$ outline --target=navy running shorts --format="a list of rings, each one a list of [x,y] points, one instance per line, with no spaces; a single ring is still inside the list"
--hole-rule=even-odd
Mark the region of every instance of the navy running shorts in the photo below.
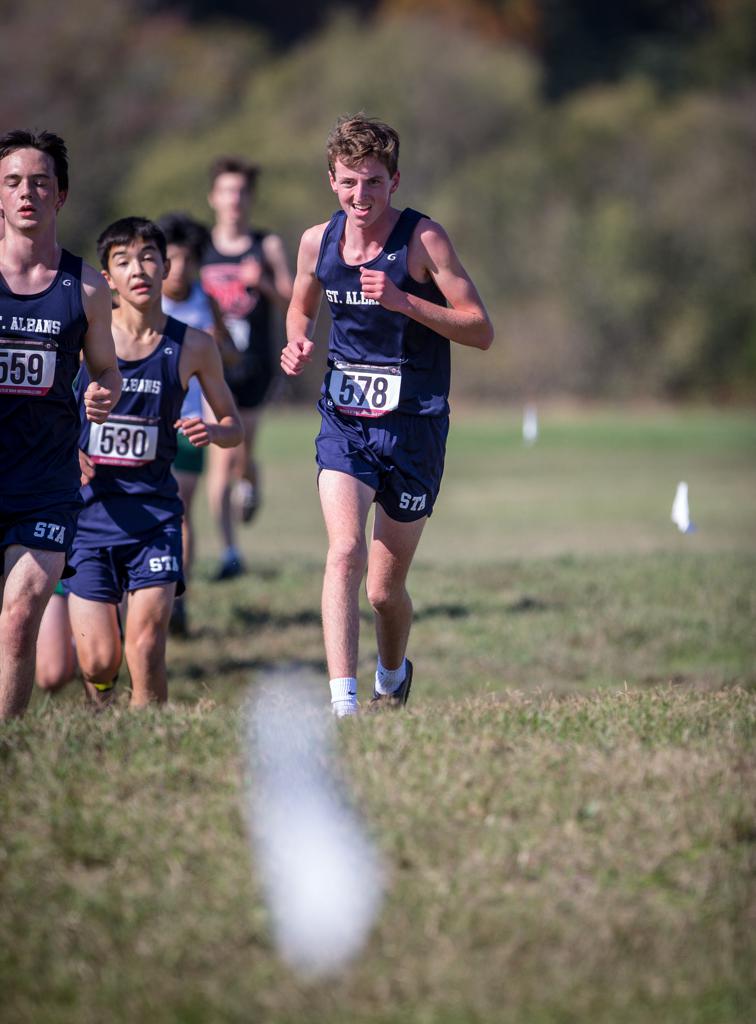
[[[68,561],[74,538],[76,526],[82,503],[78,500],[45,507],[34,511],[12,512],[0,507],[0,552],[12,545],[20,545],[27,548],[57,551],[65,554],[67,558],[66,566],[63,571],[63,577],[71,576],[75,570],[69,566]]]
[[[184,592],[182,556],[181,516],[159,525],[154,531],[132,542],[113,546],[91,547],[74,543],[70,561],[76,573],[72,580],[66,582],[66,591],[84,599],[118,605],[124,593],[155,586],[176,583],[176,597]]]
[[[375,418],[349,416],[337,412],[326,397],[317,404],[322,416],[321,430],[316,440],[316,457],[319,468],[339,471],[362,481],[375,491],[375,500],[392,520],[411,523],[431,514],[441,485],[449,423],[448,417],[420,416],[394,412]]]

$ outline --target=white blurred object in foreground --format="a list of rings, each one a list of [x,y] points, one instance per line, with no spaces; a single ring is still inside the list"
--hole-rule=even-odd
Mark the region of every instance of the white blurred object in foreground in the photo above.
[[[309,694],[303,683],[282,672],[271,675],[250,704],[247,726],[248,799],[254,858],[272,920],[275,943],[281,958],[291,967],[308,976],[328,975],[342,969],[362,950],[383,901],[383,874],[375,851],[353,809],[347,803],[329,766],[333,718]]]
[[[676,491],[671,512],[671,520],[678,528],[683,533],[688,533],[693,531],[694,527],[690,519],[688,495],[688,486],[686,482],[679,482]]]
[[[532,404],[527,404],[524,409],[522,427],[522,433],[523,439],[526,444],[534,444],[538,437],[538,419],[536,406]]]

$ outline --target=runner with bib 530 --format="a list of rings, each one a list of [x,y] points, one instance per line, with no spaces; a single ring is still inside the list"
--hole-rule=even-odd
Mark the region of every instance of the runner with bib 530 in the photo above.
[[[99,425],[83,423],[79,440],[87,484],[81,489],[84,501],[71,558],[77,574],[67,583],[70,617],[87,694],[97,705],[109,702],[123,652],[117,610],[124,593],[128,594],[124,649],[131,678],[131,706],[167,700],[165,652],[168,624],[175,593],[183,591],[181,520],[182,504],[171,468],[177,449],[177,429],[196,447],[239,445],[243,435],[239,414],[224,378],[218,347],[211,336],[165,315],[161,307],[161,286],[169,268],[164,235],[152,221],[129,216],[110,225],[98,239],[98,252],[107,282],[118,295],[118,306],[113,315],[113,332],[123,384],[122,396],[107,423]],[[188,382],[195,375],[218,422],[207,423],[199,416],[180,416]],[[77,383],[77,395],[82,396],[89,381],[84,368]]]

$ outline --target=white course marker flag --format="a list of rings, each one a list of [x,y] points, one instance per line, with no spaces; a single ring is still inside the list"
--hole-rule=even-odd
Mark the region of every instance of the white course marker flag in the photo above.
[[[688,484],[683,481],[678,483],[671,511],[671,520],[678,528],[683,533],[693,532],[695,528],[691,522],[689,510],[688,491]]]
[[[329,763],[334,720],[327,705],[316,702],[302,680],[284,672],[271,674],[250,702],[247,720],[247,796],[254,869],[258,872],[272,921],[274,938],[279,955],[291,968],[308,977],[331,975],[345,969],[363,947],[382,904],[384,879],[378,856],[355,812],[344,798]]]
[[[526,444],[531,445],[535,443],[538,438],[539,429],[538,424],[538,418],[536,406],[532,404],[525,405],[523,414],[522,431],[523,440]]]

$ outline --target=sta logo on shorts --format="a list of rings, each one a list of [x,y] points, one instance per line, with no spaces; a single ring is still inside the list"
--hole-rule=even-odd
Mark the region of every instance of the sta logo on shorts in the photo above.
[[[65,543],[65,539],[66,527],[55,523],[49,523],[42,521],[37,521],[34,530],[34,537],[40,539],[46,539],[62,545]]]
[[[406,492],[402,492],[399,503],[400,509],[409,509],[412,511],[420,511],[426,508],[426,494],[423,494],[414,496]]]
[[[150,557],[149,562],[150,571],[154,573],[169,572],[179,572],[178,559],[174,556],[167,555],[165,556]]]

